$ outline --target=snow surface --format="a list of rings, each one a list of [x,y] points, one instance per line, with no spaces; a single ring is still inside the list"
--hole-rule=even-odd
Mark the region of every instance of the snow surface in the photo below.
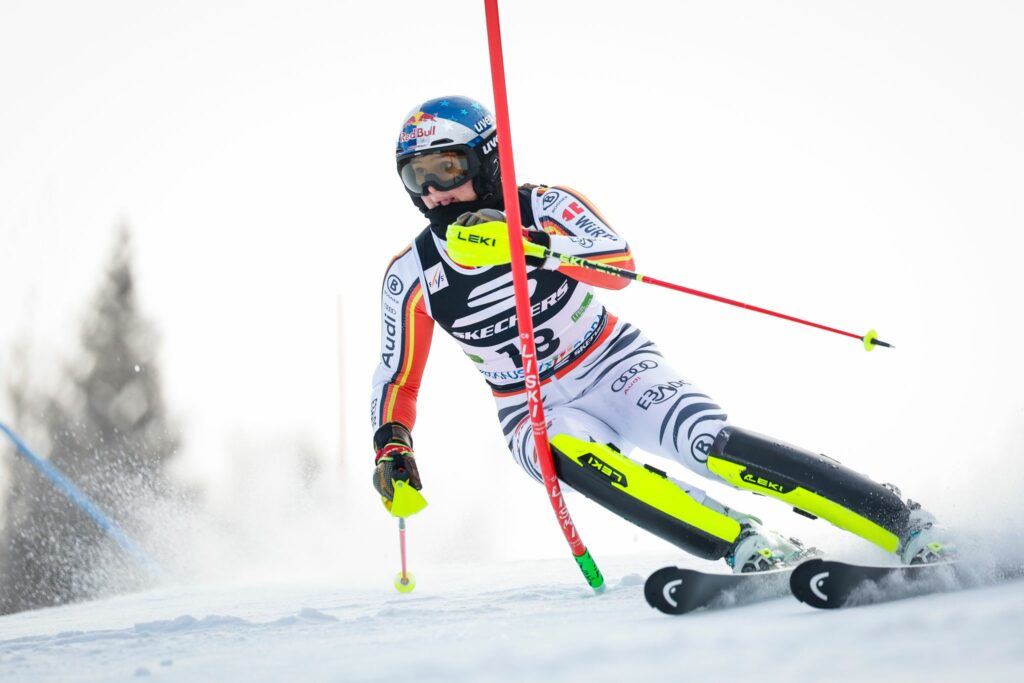
[[[642,598],[643,576],[662,564],[678,562],[678,556],[617,556],[600,558],[609,589],[600,596],[587,589],[570,558],[414,567],[419,586],[408,596],[395,593],[389,576],[263,585],[173,586],[109,599],[0,617],[0,681],[233,681],[615,681],[800,680],[889,681],[1018,681],[1024,672],[1024,580],[836,612],[816,611],[788,597],[736,608],[668,617],[648,607]],[[680,564],[707,568],[707,564],[691,559]]]

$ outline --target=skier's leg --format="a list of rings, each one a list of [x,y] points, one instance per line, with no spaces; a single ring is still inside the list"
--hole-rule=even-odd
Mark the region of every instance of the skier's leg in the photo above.
[[[707,461],[710,470],[737,487],[773,497],[792,505],[798,511],[827,520],[892,552],[896,552],[908,523],[910,510],[897,493],[823,455],[813,453],[741,428],[730,426],[722,430],[713,445]]]
[[[623,332],[612,337],[616,341],[607,352],[598,352],[562,380],[573,394],[571,405],[598,417],[642,450],[675,460],[702,476],[718,480],[707,468],[707,456],[717,435],[727,425],[728,415],[709,395],[669,366],[659,349],[638,330],[625,323]]]
[[[696,556],[708,559],[719,559],[727,554],[741,532],[740,522],[728,514],[724,508],[705,505],[661,471],[632,461],[608,443],[590,442],[560,430],[551,434],[551,449],[557,475],[565,484],[625,519]]]
[[[822,518],[900,556],[905,563],[929,562],[955,555],[955,549],[949,541],[947,533],[935,524],[934,517],[913,501],[904,502],[898,489],[889,484],[880,484],[822,454],[816,454],[738,427],[726,426],[716,438],[708,458],[709,469],[735,486],[779,499],[793,506],[794,510],[809,516]]]
[[[724,558],[737,571],[756,571],[797,559],[805,552],[799,543],[762,530],[756,519],[722,505],[698,489],[671,478],[658,469],[637,463],[626,456],[632,446],[599,419],[571,407],[561,406],[548,412],[551,447],[556,472],[566,488],[578,491],[614,513],[692,554],[707,559]],[[539,472],[529,424],[525,421],[514,430],[510,445],[515,459],[537,478]],[[586,441],[575,435],[586,435]]]
[[[900,553],[905,562],[912,560],[922,552],[928,553],[934,534],[918,532],[930,530],[933,519],[915,504],[905,503],[891,487],[879,484],[833,460],[730,425],[726,413],[705,393],[670,367],[655,345],[634,329],[635,339],[618,353],[611,353],[573,378],[583,393],[571,403],[601,419],[643,450],[674,459],[700,475],[785,501],[799,512],[824,519],[890,551]]]

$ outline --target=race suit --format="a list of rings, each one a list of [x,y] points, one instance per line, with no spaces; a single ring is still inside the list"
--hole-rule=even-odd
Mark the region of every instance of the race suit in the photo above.
[[[701,475],[721,481],[707,469],[707,454],[728,417],[716,403],[667,364],[658,348],[636,328],[610,314],[596,297],[594,286],[621,289],[630,281],[580,268],[559,266],[554,258],[527,267],[543,403],[550,437],[561,434],[613,445],[624,455],[636,448],[676,460]],[[456,340],[490,388],[496,402],[498,420],[514,459],[533,479],[541,480],[526,404],[510,264],[476,268],[459,266],[448,256],[445,241],[428,227],[388,265],[382,288],[381,359],[373,379],[371,410],[373,430],[389,422],[399,422],[411,431],[415,423],[417,397],[435,323]],[[564,187],[520,187],[521,219],[526,230],[546,232],[552,251],[632,269],[634,262],[627,244],[580,193]],[[700,502],[704,492],[685,487]]]

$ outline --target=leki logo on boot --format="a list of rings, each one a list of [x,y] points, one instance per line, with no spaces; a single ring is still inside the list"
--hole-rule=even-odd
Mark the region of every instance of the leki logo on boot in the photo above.
[[[748,483],[783,494],[787,493],[796,487],[791,485],[779,483],[770,479],[765,475],[761,473],[747,469],[742,475],[742,479]]]

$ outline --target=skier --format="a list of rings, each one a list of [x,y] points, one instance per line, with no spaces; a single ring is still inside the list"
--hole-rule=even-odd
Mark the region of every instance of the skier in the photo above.
[[[796,540],[763,528],[758,519],[717,502],[700,489],[626,457],[635,448],[679,462],[705,478],[780,499],[807,516],[823,518],[898,555],[904,564],[930,562],[951,557],[954,549],[929,513],[888,484],[880,485],[830,459],[734,426],[713,399],[669,365],[657,346],[638,329],[610,312],[596,298],[595,287],[621,289],[629,280],[563,265],[555,258],[526,257],[542,395],[556,472],[564,483],[639,526],[702,558],[724,559],[735,572],[762,571],[796,563],[813,552]],[[397,169],[408,195],[430,223],[389,265],[383,279],[381,359],[373,378],[371,407],[375,461],[374,485],[389,511],[396,480],[421,489],[411,433],[415,423],[417,395],[435,323],[456,340],[488,384],[496,402],[498,420],[514,459],[534,479],[542,481],[526,406],[508,244],[499,237],[506,232],[494,116],[479,103],[463,96],[430,99],[411,111],[402,125],[396,148]],[[628,244],[581,193],[562,186],[522,185],[518,195],[525,240],[562,253],[634,269]]]

